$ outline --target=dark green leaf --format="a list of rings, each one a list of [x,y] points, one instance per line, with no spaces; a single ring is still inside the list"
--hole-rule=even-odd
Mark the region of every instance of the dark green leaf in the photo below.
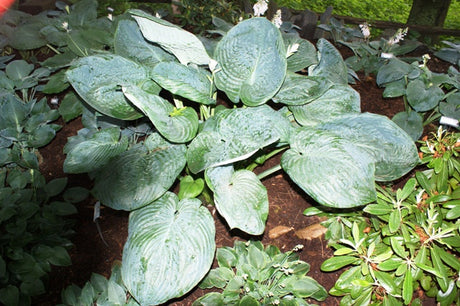
[[[327,272],[329,272],[337,270],[348,265],[356,263],[358,260],[358,258],[351,256],[334,256],[324,261],[321,266],[321,270]]]

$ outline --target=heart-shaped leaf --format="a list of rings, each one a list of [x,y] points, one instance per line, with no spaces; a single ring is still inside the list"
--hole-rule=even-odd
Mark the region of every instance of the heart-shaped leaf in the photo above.
[[[78,94],[91,106],[98,111],[106,115],[125,120],[132,120],[142,117],[142,114],[130,104],[120,90],[121,86],[135,85],[147,80],[148,77],[144,69],[138,64],[115,54],[106,54],[84,57],[76,60],[73,64],[67,71],[67,78]]]
[[[252,171],[244,170],[239,170],[235,172],[232,165],[206,169],[206,180],[209,187],[214,193],[214,201],[217,209],[224,218],[231,229],[237,228],[251,235],[260,235],[264,232],[265,224],[268,214],[268,197],[266,189],[257,177]]]
[[[215,74],[215,81],[218,88],[224,91],[232,102],[237,103],[241,99],[243,103],[249,106],[256,106],[264,103],[273,97],[283,83],[286,72],[286,51],[282,37],[278,28],[265,18],[259,17],[255,17],[241,22],[230,30],[220,41],[216,47],[214,55],[218,65]]]
[[[185,145],[173,145],[166,142],[157,134],[153,134],[148,138],[149,148],[144,145],[138,145],[112,159],[108,164],[97,173],[93,193],[101,202],[101,203],[114,209],[125,210],[133,210],[146,205],[154,201],[160,197],[170,188],[185,165]]]
[[[419,79],[415,79],[417,80],[410,81],[406,89],[407,100],[412,107],[418,112],[425,112],[431,110],[437,106],[444,96],[442,89],[437,86],[432,86],[426,87],[424,82]]]
[[[192,63],[199,65],[208,65],[210,59],[201,41],[193,34],[184,30],[181,28],[160,18],[155,17],[140,10],[130,10],[129,12],[137,22],[142,33],[146,39],[159,45],[164,49],[175,55],[180,62],[185,65]]]
[[[414,111],[408,112],[404,111],[396,114],[392,119],[393,123],[394,122],[400,127],[411,137],[413,141],[417,141],[421,136],[423,132],[423,117],[418,113]]]
[[[339,208],[353,207],[366,204],[375,200],[376,196],[374,184],[374,164],[370,156],[347,140],[335,135],[329,131],[325,131],[302,128],[292,137],[291,148],[282,155],[281,166],[296,184],[321,204]]]
[[[409,74],[414,68],[409,64],[403,61],[396,58],[392,58],[387,64],[382,66],[378,71],[377,75],[376,80],[377,85],[381,86],[384,84],[396,81],[401,79],[405,76]]]
[[[126,97],[136,106],[146,114],[161,134],[167,139],[172,142],[179,143],[184,143],[189,141],[194,138],[197,132],[199,123],[198,120],[198,116],[193,108],[187,107],[176,109],[171,103],[157,95],[151,94],[135,86],[131,86],[127,87],[123,87],[123,91]]]
[[[308,104],[297,106],[289,106],[289,110],[293,113],[295,119],[301,126],[314,126],[320,123],[330,121],[339,116],[349,113],[358,113],[361,111],[360,106],[360,98],[359,93],[349,86],[347,85],[334,85],[322,95]]]
[[[215,90],[211,82],[211,74],[207,71],[201,68],[195,68],[191,66],[186,66],[176,62],[163,62],[156,65],[152,71],[152,77],[160,86],[174,94],[176,94],[192,101],[208,105],[211,104],[215,104],[216,102],[212,97]]]
[[[175,194],[168,192],[153,203],[131,213],[130,218],[128,238],[123,250],[122,271],[123,282],[136,300],[142,305],[155,305],[162,304],[171,299],[183,295],[193,288],[206,274],[209,270],[213,261],[215,249],[215,230],[213,218],[208,210],[202,206],[198,199],[186,199],[179,201]]]

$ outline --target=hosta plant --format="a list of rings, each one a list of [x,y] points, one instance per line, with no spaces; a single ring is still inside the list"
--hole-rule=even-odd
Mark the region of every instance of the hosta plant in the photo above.
[[[133,305],[131,306],[139,305],[129,294],[123,284],[121,276],[121,263],[115,262],[109,279],[99,274],[93,273],[89,281],[81,288],[75,285],[71,285],[64,290],[61,295],[62,297],[62,305],[70,306],[89,305]]]
[[[316,46],[294,34],[282,31],[265,18],[257,17],[246,20],[221,32],[221,38],[203,44],[199,37],[163,20],[139,10],[131,10],[128,17],[115,18],[114,52],[103,52],[74,60],[65,75],[78,95],[86,102],[90,120],[85,119],[86,128],[68,143],[64,168],[69,173],[89,172],[95,180],[92,194],[108,207],[131,211],[128,239],[123,252],[122,278],[130,293],[140,304],[160,304],[184,294],[198,283],[210,269],[215,250],[213,218],[200,200],[176,195],[169,191],[182,173],[192,176],[192,181],[203,179],[213,196],[217,210],[231,228],[237,228],[251,235],[263,234],[268,213],[268,195],[260,179],[281,168],[309,195],[323,205],[344,208],[364,205],[376,199],[375,181],[391,181],[410,171],[419,161],[415,144],[407,134],[386,117],[360,112],[360,96],[347,84],[348,70],[339,53],[327,40],[321,39]],[[253,171],[254,164],[282,151],[281,164],[257,176]],[[150,126],[138,143],[126,136],[131,132],[130,127],[146,120]],[[295,72],[301,70],[308,71],[308,75]]]
[[[306,275],[310,268],[309,264],[299,259],[297,252],[304,248],[300,244],[290,251],[283,253],[275,246],[271,245],[264,247],[259,241],[235,241],[234,247],[223,247],[218,249],[216,257],[219,267],[211,270],[200,284],[200,288],[219,288],[223,290],[221,293],[215,292],[207,294],[195,301],[193,305],[301,305],[309,305],[305,299],[310,298],[320,301],[324,300],[327,296],[326,290],[312,278]]]
[[[51,265],[62,266],[71,264],[67,248],[71,246],[70,236],[73,232],[72,227],[73,221],[66,217],[76,213],[76,209],[72,203],[80,201],[88,194],[86,190],[76,187],[65,190],[67,179],[61,177],[46,183],[43,176],[36,170],[31,169],[25,171],[18,167],[1,167],[0,172],[0,300],[1,305],[13,306],[18,305],[30,305],[32,297],[46,292],[47,275],[51,270]]]

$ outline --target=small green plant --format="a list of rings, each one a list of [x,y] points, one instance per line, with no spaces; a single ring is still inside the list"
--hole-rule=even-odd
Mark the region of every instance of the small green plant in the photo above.
[[[460,133],[456,132],[449,132],[440,126],[436,133],[431,133],[431,137],[425,136],[420,142],[422,145],[420,149],[422,163],[426,165],[429,169],[422,173],[429,179],[430,185],[429,189],[427,189],[431,194],[435,192],[445,194],[449,194],[458,187],[460,180],[460,165],[459,161],[460,151]]]
[[[66,217],[76,213],[76,209],[72,203],[80,201],[88,195],[87,190],[75,187],[65,190],[67,178],[54,179],[46,184],[44,177],[36,170],[32,169],[25,171],[18,167],[1,167],[0,173],[0,303],[7,306],[24,305],[30,305],[31,297],[45,293],[47,275],[51,269],[51,265],[64,266],[72,264],[67,250],[71,245],[69,238],[73,232],[72,227],[73,221]]]
[[[93,273],[90,280],[81,288],[75,285],[71,285],[62,291],[61,295],[62,299],[62,304],[58,304],[61,306],[100,305],[117,305],[134,306],[139,305],[129,294],[123,284],[121,274],[121,262],[115,262],[113,266],[110,278],[108,279],[101,275],[96,273]]]
[[[460,43],[458,42],[442,41],[443,44],[447,45],[447,47],[443,47],[434,53],[435,56],[445,61],[452,63],[453,65],[457,65],[457,67],[460,67]]]
[[[217,249],[216,257],[219,267],[211,270],[200,284],[200,288],[219,288],[223,290],[221,293],[215,292],[207,294],[194,302],[193,306],[206,305],[307,305],[306,298],[312,298],[322,302],[327,296],[327,292],[317,281],[306,275],[310,268],[309,264],[299,259],[297,253],[304,247],[300,245],[296,246],[293,250],[283,253],[276,247],[272,245],[265,247],[258,241],[250,241],[246,243],[241,241],[235,241],[234,247],[224,247]]]

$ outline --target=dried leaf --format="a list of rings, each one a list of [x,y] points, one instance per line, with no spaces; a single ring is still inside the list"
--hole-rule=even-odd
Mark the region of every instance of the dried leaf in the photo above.
[[[270,239],[274,239],[279,237],[293,230],[295,228],[291,227],[285,226],[280,225],[275,227],[269,231],[269,237]]]
[[[306,240],[310,240],[321,237],[327,230],[327,228],[323,226],[319,223],[316,223],[296,231],[295,233],[298,238],[304,239]]]

